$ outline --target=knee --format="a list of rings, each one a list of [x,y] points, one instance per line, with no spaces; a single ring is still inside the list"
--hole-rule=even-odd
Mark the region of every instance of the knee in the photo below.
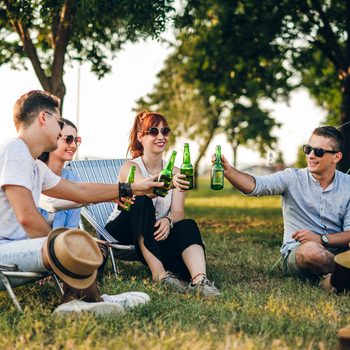
[[[132,208],[150,208],[154,208],[152,199],[150,197],[146,196],[136,196]]]
[[[184,226],[189,229],[199,230],[198,226],[195,220],[186,218],[186,219],[181,220],[176,223],[178,224],[176,225],[181,226],[179,225]]]
[[[297,254],[297,263],[300,265],[304,265],[304,264],[308,265],[310,264],[315,265],[319,265],[323,263],[326,259],[327,256],[325,248],[321,245],[317,243],[313,242],[308,242],[304,244],[303,244],[298,247]]]

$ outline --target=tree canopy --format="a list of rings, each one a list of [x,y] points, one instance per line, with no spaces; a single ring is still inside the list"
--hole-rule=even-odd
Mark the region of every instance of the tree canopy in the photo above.
[[[183,79],[193,86],[204,99],[214,97],[218,106],[239,104],[242,97],[251,101],[247,104],[261,109],[261,102],[266,98],[276,100],[281,97],[287,98],[291,90],[302,86],[306,87],[317,103],[329,112],[327,122],[337,126],[341,125],[346,141],[343,160],[339,168],[345,172],[350,166],[350,1],[339,2],[334,0],[297,0],[292,2],[285,0],[278,1],[272,0],[261,1],[251,0],[238,1],[218,0],[188,0],[182,14],[177,17],[177,50],[178,64],[183,65]],[[239,124],[238,114],[231,121]],[[262,119],[267,115],[261,110]]]
[[[156,38],[166,27],[166,22],[172,10],[171,4],[173,0],[154,0],[150,1],[136,0],[36,0],[19,1],[0,0],[0,64],[7,64],[16,69],[27,69],[30,62],[43,88],[48,91],[63,99],[66,91],[63,79],[65,65],[76,61],[89,63],[93,71],[100,79],[111,70],[111,60],[127,41],[134,41],[149,36]]]
[[[189,0],[183,12],[176,18],[177,34],[173,52],[158,76],[158,82],[154,88],[153,92],[140,101],[140,105],[153,107],[167,114],[176,126],[175,133],[196,140],[200,147],[198,163],[216,132],[224,131],[233,147],[243,144],[257,148],[263,155],[269,147],[273,147],[275,140],[271,135],[272,129],[278,125],[262,106],[263,101],[269,98],[275,101],[281,98],[286,98],[292,87],[291,72],[284,67],[278,45],[272,45],[281,29],[281,19],[264,2],[246,1],[247,7],[238,1]]]
[[[300,78],[300,84],[306,87],[319,105],[329,112],[328,122],[337,126],[345,124],[341,129],[346,139],[346,145],[343,155],[343,160],[340,165],[340,170],[346,171],[350,166],[350,109],[350,1],[322,0],[298,0],[291,2],[283,0],[276,2],[279,11],[283,13],[282,32],[279,44],[285,51],[284,59],[289,61],[291,71]]]

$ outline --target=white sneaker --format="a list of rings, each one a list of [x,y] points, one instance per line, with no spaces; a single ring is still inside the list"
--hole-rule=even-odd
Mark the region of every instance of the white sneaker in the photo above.
[[[150,297],[145,293],[141,292],[127,292],[122,294],[114,295],[109,295],[105,294],[101,295],[102,299],[106,302],[113,303],[115,303],[125,308],[132,308],[139,305],[148,303],[150,301]]]
[[[124,308],[120,305],[115,303],[109,302],[87,302],[80,300],[72,300],[72,301],[59,305],[52,313],[60,315],[72,313],[91,312],[97,315],[118,314],[120,315],[125,313]]]

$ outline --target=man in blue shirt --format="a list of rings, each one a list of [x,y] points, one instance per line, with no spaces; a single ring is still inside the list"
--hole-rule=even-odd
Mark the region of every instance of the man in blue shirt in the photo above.
[[[350,235],[350,176],[336,170],[337,163],[341,160],[344,138],[340,131],[330,126],[315,128],[307,144],[303,147],[307,162],[307,168],[303,169],[290,168],[268,176],[254,176],[241,172],[230,166],[226,159],[222,157],[223,164],[225,171],[225,176],[230,183],[245,194],[251,196],[274,195],[281,195],[284,221],[284,236],[281,251],[285,273],[304,279],[308,278],[313,279],[334,271],[334,255],[349,249]]]

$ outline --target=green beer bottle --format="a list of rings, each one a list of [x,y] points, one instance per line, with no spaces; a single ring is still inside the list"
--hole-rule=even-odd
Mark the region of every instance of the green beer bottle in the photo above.
[[[133,183],[135,178],[136,165],[132,165],[129,170],[128,176],[126,182],[129,183]],[[131,208],[131,204],[129,203],[125,203],[126,208],[124,208],[119,205],[118,206],[118,210],[123,211],[121,210],[129,212]]]
[[[190,156],[189,144],[187,143],[184,144],[183,160],[183,164],[182,164],[180,169],[180,173],[186,175],[186,177],[187,178],[183,179],[190,182],[188,190],[194,189],[193,188],[193,178],[194,172],[193,167],[191,163]]]
[[[160,171],[157,181],[160,182],[164,182],[164,186],[162,187],[154,188],[153,193],[157,195],[158,196],[164,197],[166,196],[171,184],[173,172],[173,169],[177,152],[176,151],[172,151],[170,158],[165,167],[165,168]]]
[[[223,189],[224,185],[224,170],[221,159],[221,146],[217,144],[216,148],[215,161],[212,167],[211,178],[211,189],[215,190],[219,190]]]

